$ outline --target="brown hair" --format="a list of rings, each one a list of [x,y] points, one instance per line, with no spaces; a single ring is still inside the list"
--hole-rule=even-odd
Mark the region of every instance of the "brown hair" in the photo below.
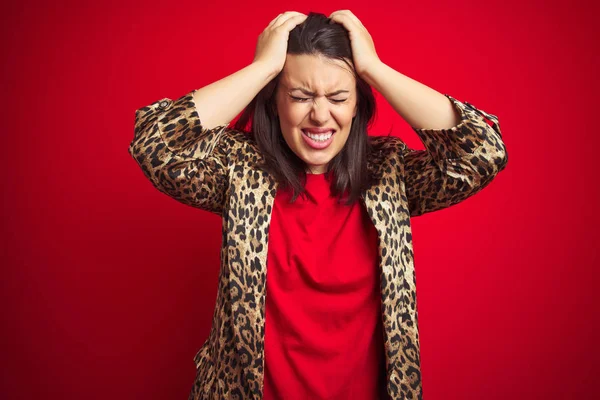
[[[327,168],[327,178],[332,173],[334,178],[331,183],[332,194],[339,197],[339,203],[343,200],[342,195],[347,193],[346,205],[353,204],[360,196],[361,192],[371,184],[367,169],[367,159],[371,149],[366,128],[371,125],[375,116],[376,104],[372,89],[356,72],[348,60],[353,60],[349,35],[344,27],[337,23],[329,23],[330,19],[323,14],[310,12],[303,23],[299,24],[289,34],[287,53],[297,55],[320,55],[345,62],[356,79],[357,99],[357,108],[347,141],[342,149],[330,162]],[[278,183],[284,187],[293,189],[292,203],[303,192],[306,179],[305,163],[290,149],[283,137],[276,112],[275,96],[281,72],[263,88],[244,110],[233,128],[250,133],[255,139],[265,161],[260,167],[275,177]],[[251,131],[246,130],[251,120]]]

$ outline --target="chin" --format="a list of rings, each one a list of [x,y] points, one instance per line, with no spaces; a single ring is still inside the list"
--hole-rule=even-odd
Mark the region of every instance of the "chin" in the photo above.
[[[303,161],[308,165],[314,166],[321,165],[325,165],[329,163],[333,158],[334,157],[326,156],[323,156],[319,157],[307,157],[303,158]]]

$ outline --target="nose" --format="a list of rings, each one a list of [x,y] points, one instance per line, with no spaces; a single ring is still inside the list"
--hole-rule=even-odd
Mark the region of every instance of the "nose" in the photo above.
[[[319,97],[314,100],[310,115],[311,120],[317,125],[324,125],[328,121],[330,114],[329,105],[327,99]]]

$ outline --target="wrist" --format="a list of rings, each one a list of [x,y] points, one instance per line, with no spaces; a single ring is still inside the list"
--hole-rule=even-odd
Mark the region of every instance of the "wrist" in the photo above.
[[[269,65],[265,62],[261,61],[254,61],[248,66],[256,71],[256,72],[265,83],[267,83],[273,79],[279,74],[280,70]]]
[[[373,63],[368,69],[366,69],[360,73],[361,78],[365,80],[368,84],[378,90],[378,82],[377,77],[382,76],[385,69],[389,67],[381,61]]]

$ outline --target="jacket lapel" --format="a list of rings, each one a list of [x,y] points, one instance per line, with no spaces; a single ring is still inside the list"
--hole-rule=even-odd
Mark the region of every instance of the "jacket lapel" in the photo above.
[[[242,372],[240,378],[243,392],[239,393],[240,398],[262,399],[264,368],[264,346],[267,256],[269,227],[278,183],[267,173],[247,168],[236,178],[245,182],[232,186],[245,188],[244,193],[236,194],[245,198],[232,202],[232,206],[239,206],[238,210],[232,213],[236,220],[227,222],[233,225],[237,220],[238,226],[228,226],[227,232],[228,248],[227,262],[229,266],[228,277],[231,306],[233,339]],[[237,369],[235,365],[231,367]]]
[[[389,336],[398,329],[394,329],[399,322],[398,318],[400,311],[399,307],[401,299],[398,297],[391,297],[389,287],[390,283],[398,282],[397,277],[399,273],[395,264],[388,262],[387,265],[385,260],[394,260],[389,256],[390,250],[389,235],[385,234],[396,222],[389,220],[395,216],[388,214],[391,209],[389,201],[382,201],[380,195],[375,191],[376,186],[372,186],[370,189],[366,190],[363,199],[364,204],[371,220],[376,229],[379,241],[379,260],[381,303],[384,346],[387,374],[387,380],[394,379],[389,375],[396,363],[399,352],[398,346],[399,342],[398,338],[393,338]],[[390,215],[390,219],[380,218],[381,215]],[[388,257],[382,257],[382,254],[388,254]]]

